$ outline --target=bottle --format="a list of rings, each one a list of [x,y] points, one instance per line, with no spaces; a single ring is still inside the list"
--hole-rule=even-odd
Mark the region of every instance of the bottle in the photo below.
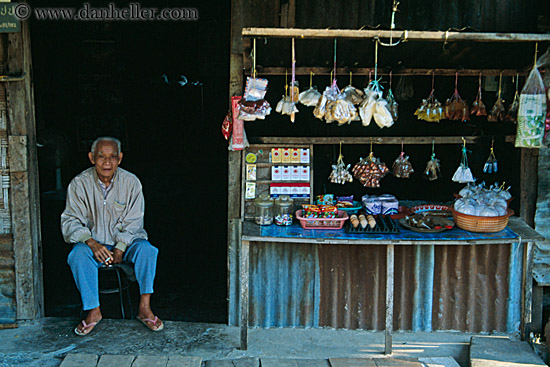
[[[274,210],[275,222],[278,225],[284,226],[288,226],[292,224],[293,218],[293,200],[287,195],[282,195],[275,200]]]
[[[273,200],[267,194],[263,194],[255,200],[255,222],[260,225],[271,225],[273,222]]]

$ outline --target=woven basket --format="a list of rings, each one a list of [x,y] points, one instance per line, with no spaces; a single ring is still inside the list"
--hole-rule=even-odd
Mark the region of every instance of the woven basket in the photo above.
[[[507,226],[509,218],[515,212],[511,209],[507,209],[507,214],[502,216],[494,217],[473,216],[458,212],[451,208],[452,214],[457,227],[467,231],[474,232],[487,233],[498,232],[502,230]]]

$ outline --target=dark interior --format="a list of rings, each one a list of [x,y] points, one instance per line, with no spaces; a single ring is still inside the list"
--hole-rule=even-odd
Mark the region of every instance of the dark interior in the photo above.
[[[80,299],[66,261],[70,247],[62,241],[59,225],[59,217],[64,207],[64,191],[72,177],[90,165],[86,153],[96,136],[109,135],[122,139],[124,158],[120,166],[138,175],[142,183],[146,202],[145,227],[153,244],[159,248],[158,269],[152,306],[160,317],[171,320],[227,322],[226,293],[227,145],[220,132],[220,125],[227,111],[229,34],[229,3],[202,2],[186,2],[185,7],[197,7],[200,21],[130,22],[89,22],[31,21],[33,66],[39,148],[43,257],[46,316],[78,316],[80,311]],[[118,317],[117,297],[104,296],[102,303],[105,316]],[[182,4],[141,2],[141,6],[176,7]],[[56,169],[60,166],[62,190],[56,192]],[[189,81],[183,86],[177,83],[183,80],[182,75]]]

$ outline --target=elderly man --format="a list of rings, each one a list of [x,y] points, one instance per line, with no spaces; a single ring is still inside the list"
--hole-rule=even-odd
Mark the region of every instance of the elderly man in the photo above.
[[[88,156],[93,165],[75,177],[71,182],[67,191],[66,207],[61,216],[61,224],[64,240],[74,245],[68,257],[68,263],[71,269],[82,300],[84,310],[88,312],[86,318],[75,327],[74,332],[82,336],[89,334],[102,318],[99,302],[98,281],[98,269],[102,266],[107,266],[125,261],[133,264],[141,295],[137,319],[152,331],[159,331],[163,329],[163,322],[151,312],[150,301],[156,269],[156,262],[158,250],[147,241],[147,234],[143,227],[144,221],[144,200],[141,183],[135,175],[118,167],[122,159],[121,145],[119,140],[111,137],[100,137],[94,141]]]

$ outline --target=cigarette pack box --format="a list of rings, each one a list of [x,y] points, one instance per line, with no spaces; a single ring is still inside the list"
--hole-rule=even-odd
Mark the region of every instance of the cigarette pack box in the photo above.
[[[271,153],[271,157],[272,163],[281,163],[282,161],[282,157],[281,150],[278,148],[273,148]]]
[[[246,165],[247,169],[246,171],[247,173],[247,180],[254,181],[256,180],[256,165],[254,164],[248,164]]]
[[[280,194],[283,195],[290,195],[291,191],[289,186],[282,186],[280,189]]]
[[[291,149],[291,162],[294,163],[300,163],[301,158],[301,154],[300,149],[294,148],[295,149]]]
[[[291,170],[289,166],[283,166],[282,169],[282,180],[290,180],[291,178]]]
[[[299,181],[301,178],[301,170],[299,166],[291,166],[291,175],[290,180],[297,181]]]
[[[301,151],[300,162],[303,163],[309,164],[310,162],[310,152],[309,148],[303,148],[305,149],[301,149]]]
[[[300,180],[305,181],[310,181],[310,167],[308,166],[302,166],[301,169]]]
[[[270,188],[270,195],[272,196],[276,196],[280,195],[281,188],[282,187],[278,186],[271,185]]]
[[[272,166],[272,180],[274,181],[278,181],[282,180],[282,171],[281,166]]]
[[[246,182],[245,199],[254,199],[255,197],[256,187],[256,183],[252,182]]]
[[[283,148],[282,151],[282,162],[285,163],[291,163],[291,153],[289,148]]]

